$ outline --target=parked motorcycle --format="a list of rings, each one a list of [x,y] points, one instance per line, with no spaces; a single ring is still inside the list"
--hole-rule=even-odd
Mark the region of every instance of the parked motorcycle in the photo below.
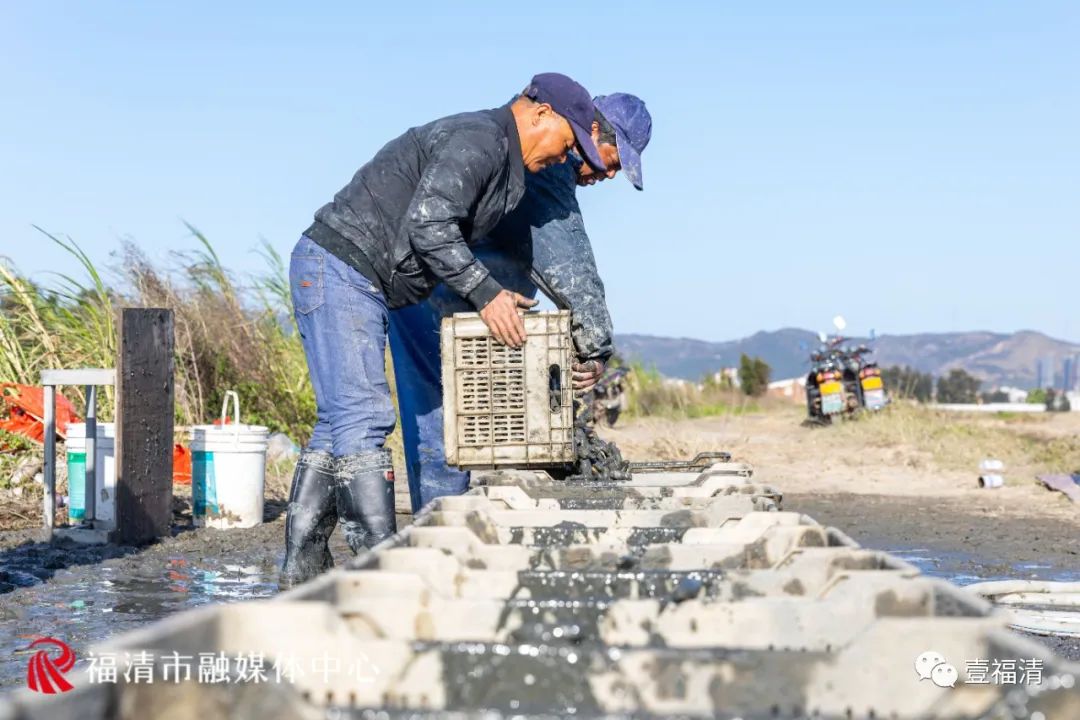
[[[830,424],[834,417],[850,416],[862,409],[877,411],[884,407],[888,402],[880,370],[876,362],[865,357],[873,351],[869,346],[862,344],[854,347],[844,344],[848,339],[840,334],[846,326],[843,318],[839,316],[833,320],[838,332],[832,338],[820,333],[821,346],[811,354],[811,368],[806,381],[808,421],[819,424]]]
[[[629,368],[608,368],[604,373],[591,392],[592,416],[594,423],[613,427],[621,414],[628,406],[628,401],[624,379],[629,372]]]
[[[811,355],[812,365],[806,383],[808,415],[811,420],[825,424],[831,423],[833,417],[845,413],[851,404],[849,387],[844,378],[845,372],[843,359],[834,346],[824,345]]]
[[[868,346],[860,345],[856,350],[856,356],[859,366],[859,379],[861,395],[861,406],[873,412],[879,410],[887,405],[889,401],[885,389],[880,369],[876,361],[866,359],[864,356],[872,351]]]

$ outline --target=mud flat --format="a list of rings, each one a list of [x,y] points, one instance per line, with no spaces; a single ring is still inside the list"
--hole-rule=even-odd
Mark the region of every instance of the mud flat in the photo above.
[[[244,530],[194,530],[184,521],[175,526],[174,537],[145,549],[64,545],[50,547],[40,542],[39,530],[0,532],[0,584],[0,642],[0,693],[17,689],[25,683],[26,647],[37,636],[61,636],[75,649],[79,667],[85,666],[86,650],[91,644],[186,609],[213,603],[270,597],[278,593],[277,576],[282,558],[284,529],[280,505],[269,504],[266,525]],[[863,547],[888,551],[918,567],[922,572],[960,584],[1008,577],[1069,580],[1080,579],[1080,533],[1056,519],[996,515],[992,504],[958,500],[929,502],[918,498],[860,493],[804,493],[786,494],[783,507],[807,514],[823,524],[842,528]],[[1080,641],[1074,638],[1033,637],[1069,659],[1080,660]],[[339,533],[334,534],[331,547],[339,567],[352,557]],[[610,507],[608,497],[598,494],[591,498],[577,498],[575,507]],[[411,518],[399,515],[402,528]],[[567,494],[553,487],[551,496]]]
[[[280,506],[268,506],[268,521],[258,527],[236,530],[196,529],[182,522],[173,527],[174,535],[146,548],[115,546],[81,546],[70,542],[42,543],[42,531],[24,530],[0,532],[0,693],[24,686],[29,642],[40,636],[60,637],[76,651],[77,668],[85,665],[89,645],[180,611],[210,604],[270,597],[278,593],[278,575],[283,557],[284,519]],[[339,533],[335,533],[330,544],[337,564],[343,564],[352,556]],[[408,516],[398,519],[407,524]]]
[[[76,690],[54,699],[23,693],[12,696],[20,718],[111,717],[226,717],[425,716],[566,716],[897,717],[1076,717],[1080,712],[1079,668],[1006,628],[1006,618],[980,599],[892,554],[860,546],[845,533],[777,502],[776,488],[746,475],[714,467],[703,473],[635,475],[617,509],[582,509],[611,494],[608,488],[575,487],[582,499],[567,509],[565,487],[524,476],[518,483],[474,477],[477,486],[466,496],[439,500],[388,543],[339,569],[265,603],[237,603],[180,613],[96,646],[98,653],[258,654],[279,669],[285,661],[320,663],[323,671],[289,675],[257,688],[234,668],[227,687],[212,687],[190,680],[168,684],[89,683],[85,672],[75,675]],[[962,661],[976,658],[995,663],[1022,658],[1037,664],[1047,682],[1012,677],[990,684],[951,681],[968,679]],[[933,659],[934,679],[919,680],[916,661],[930,649],[957,665]]]
[[[944,578],[960,586],[990,580],[1025,579],[1075,582],[1080,580],[1080,533],[1074,524],[1060,519],[1012,513],[999,515],[990,501],[972,502],[966,499],[941,499],[931,502],[916,498],[847,493],[829,494],[800,494],[785,497],[787,507],[808,513],[826,524],[842,527],[861,545],[889,552],[911,563],[928,575]],[[1069,659],[1080,661],[1080,637],[1031,636]]]

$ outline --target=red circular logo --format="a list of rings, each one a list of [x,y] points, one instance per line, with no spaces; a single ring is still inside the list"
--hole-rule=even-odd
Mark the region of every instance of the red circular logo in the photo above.
[[[59,652],[53,655],[46,649],[39,649],[30,659],[27,669],[27,685],[31,690],[47,694],[63,693],[73,689],[72,685],[64,676],[75,664],[75,655],[72,649],[65,643],[58,639],[50,637],[38,638],[31,644],[30,649],[40,645],[49,646],[54,646]]]

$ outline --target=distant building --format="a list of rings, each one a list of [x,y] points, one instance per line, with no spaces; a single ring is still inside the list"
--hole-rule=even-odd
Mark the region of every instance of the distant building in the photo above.
[[[1063,369],[1061,389],[1066,392],[1073,390],[1075,385],[1075,362],[1074,357],[1065,357],[1063,365]]]
[[[1054,358],[1050,356],[1036,359],[1036,389],[1045,389],[1054,387],[1055,374],[1054,369]]]
[[[728,383],[733,387],[739,387],[739,369],[736,367],[724,368],[713,374],[713,380],[722,386]]]
[[[770,382],[767,389],[767,394],[770,396],[786,399],[798,404],[805,404],[806,400],[806,376],[805,376]]]
[[[1008,403],[1025,403],[1028,396],[1028,391],[1021,389],[1008,386],[1003,386],[996,389],[1008,395]]]
[[[1071,412],[1080,412],[1080,392],[1069,392],[1065,394],[1069,401],[1070,407]]]

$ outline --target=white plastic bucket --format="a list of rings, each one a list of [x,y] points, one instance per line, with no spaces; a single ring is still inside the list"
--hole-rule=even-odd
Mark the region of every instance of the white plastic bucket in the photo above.
[[[115,448],[115,423],[98,422],[96,426],[95,465],[95,486],[97,492],[94,515],[99,525],[115,527],[115,499],[116,477]],[[70,423],[67,427],[66,447],[69,494],[69,518],[73,521],[85,520],[86,462],[86,423]]]
[[[228,390],[222,409],[220,426],[210,425],[193,426],[191,432],[193,509],[194,522],[198,526],[224,529],[250,527],[262,523],[263,513],[266,454],[269,431],[267,427],[241,424],[238,394]],[[227,409],[230,396],[233,401],[233,423],[226,425]]]

